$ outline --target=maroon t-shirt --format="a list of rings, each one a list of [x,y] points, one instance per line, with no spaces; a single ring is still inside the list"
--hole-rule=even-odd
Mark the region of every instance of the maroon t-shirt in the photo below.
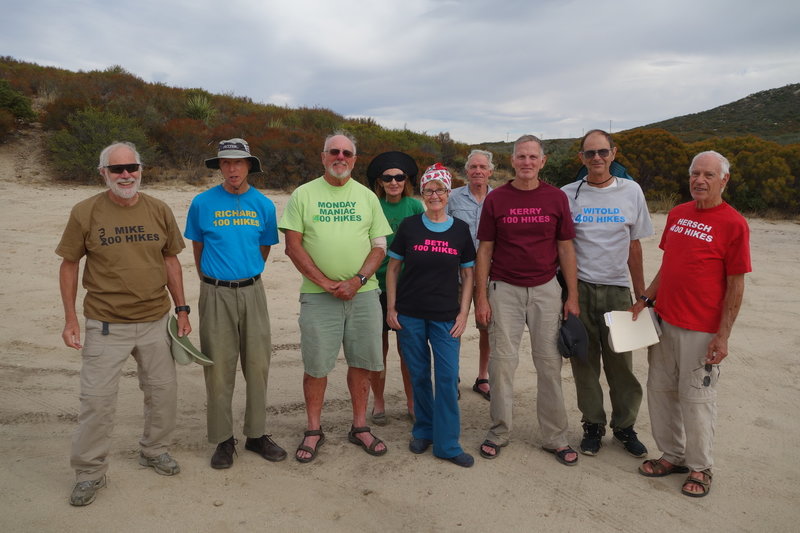
[[[543,182],[535,189],[530,191],[516,189],[509,183],[493,190],[486,198],[481,214],[477,237],[479,241],[494,241],[492,261],[489,275],[491,280],[503,281],[518,286],[532,287],[541,285],[551,280],[556,273],[558,265],[557,241],[571,240],[576,236],[566,195],[558,188]]]

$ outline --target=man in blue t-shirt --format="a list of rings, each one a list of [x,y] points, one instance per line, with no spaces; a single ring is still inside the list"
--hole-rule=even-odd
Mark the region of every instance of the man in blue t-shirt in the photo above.
[[[206,167],[221,170],[223,183],[195,197],[191,204],[187,218],[185,237],[192,240],[195,262],[201,282],[199,306],[201,351],[214,361],[214,365],[204,367],[207,395],[208,441],[218,445],[211,459],[211,468],[222,469],[232,467],[236,441],[233,435],[232,400],[238,358],[242,363],[242,371],[246,381],[246,403],[244,429],[246,438],[245,448],[270,461],[282,461],[287,453],[265,433],[266,393],[272,345],[267,303],[261,276],[272,245],[278,243],[276,212],[273,202],[247,183],[248,174],[261,171],[260,160],[251,155],[246,141],[236,138],[220,142],[217,157],[205,160]]]

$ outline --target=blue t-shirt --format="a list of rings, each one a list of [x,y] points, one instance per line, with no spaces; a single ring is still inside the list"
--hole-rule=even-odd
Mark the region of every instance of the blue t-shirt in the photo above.
[[[203,250],[200,263],[201,270],[204,275],[221,280],[235,280],[253,277],[261,273],[264,268],[264,260],[259,246],[270,246],[279,242],[277,227],[276,212],[273,202],[252,186],[245,193],[238,195],[227,192],[221,184],[196,196],[193,200],[189,209],[184,236],[190,240],[203,243]]]

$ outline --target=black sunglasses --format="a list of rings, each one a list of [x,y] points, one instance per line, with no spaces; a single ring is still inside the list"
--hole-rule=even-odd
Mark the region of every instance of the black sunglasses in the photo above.
[[[141,165],[138,163],[133,163],[131,164],[124,164],[108,165],[104,167],[109,170],[113,174],[120,174],[126,171],[129,173],[133,173],[139,170]]]
[[[601,149],[599,150],[590,150],[582,151],[581,153],[585,158],[589,159],[593,159],[598,154],[601,158],[605,158],[609,156],[612,150],[608,149]]]
[[[407,177],[405,174],[401,174],[393,175],[385,174],[380,176],[380,179],[385,183],[389,183],[394,180],[400,183],[405,181]]]
[[[351,158],[355,155],[353,151],[347,150],[342,150],[337,148],[333,148],[326,151],[326,153],[330,154],[331,156],[336,157],[341,153],[345,158]]]

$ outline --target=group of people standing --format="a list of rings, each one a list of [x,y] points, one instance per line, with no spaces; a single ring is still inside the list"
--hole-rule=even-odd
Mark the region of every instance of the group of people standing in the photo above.
[[[399,151],[375,156],[367,168],[369,189],[351,177],[357,156],[355,139],[341,131],[326,137],[321,155],[324,174],[294,190],[279,222],[272,201],[248,184],[248,175],[262,169],[243,138],[223,141],[205,166],[221,171],[222,183],[199,195],[191,202],[183,235],[191,241],[200,284],[199,313],[201,351],[215,364],[205,367],[208,439],[216,447],[209,462],[214,469],[231,468],[237,455],[231,403],[239,360],[246,383],[245,448],[273,462],[288,456],[266,431],[266,395],[272,345],[267,301],[261,277],[271,248],[284,233],[286,254],[302,276],[299,322],[307,425],[294,457],[303,464],[314,460],[326,440],[321,419],[328,377],[343,348],[352,409],[348,441],[377,457],[389,450],[367,423],[370,390],[374,398],[370,421],[379,427],[387,422],[384,386],[390,330],[396,331],[408,414],[413,424],[408,449],[419,455],[431,448],[434,456],[468,468],[475,460],[460,445],[459,347],[472,304],[479,335],[479,366],[473,390],[490,402],[491,425],[478,451],[485,459],[496,459],[511,438],[514,377],[522,334],[527,326],[537,378],[537,411],[544,450],[569,467],[580,457],[567,441],[568,426],[561,381],[562,358],[556,345],[560,325],[570,314],[579,317],[589,334],[588,358],[570,358],[584,431],[579,450],[588,456],[599,453],[607,422],[616,441],[637,458],[648,454],[634,429],[643,391],[633,372],[632,354],[612,352],[602,314],[612,310],[632,310],[635,316],[654,303],[664,334],[649,354],[648,398],[654,438],[664,456],[641,464],[639,473],[652,477],[681,472],[690,474],[680,490],[690,496],[703,496],[710,490],[716,385],[750,265],[748,224],[720,197],[730,176],[728,160],[715,152],[698,153],[690,167],[691,201],[671,211],[660,245],[664,253],[662,266],[650,286],[645,286],[640,240],[654,233],[644,197],[637,183],[610,174],[617,147],[608,133],[594,129],[582,138],[580,156],[589,173],[560,190],[538,178],[547,159],[540,139],[528,134],[516,140],[511,157],[514,179],[492,191],[488,181],[494,169],[491,152],[473,149],[464,165],[468,184],[453,190],[451,171],[437,162],[420,174],[414,159]],[[101,152],[99,170],[109,189],[74,206],[56,253],[62,257],[60,284],[65,313],[64,343],[82,351],[80,414],[70,460],[77,477],[69,503],[88,506],[105,483],[118,380],[127,355],[135,356],[146,409],[139,462],[165,476],[181,472],[166,448],[176,419],[176,376],[166,327],[172,296],[179,337],[192,332],[178,255],[185,246],[171,210],[162,202],[139,191],[143,165],[133,144],[116,142]],[[82,345],[76,307],[79,262],[85,256],[85,341]],[[604,370],[612,406],[607,419],[600,382]],[[418,181],[422,202],[412,196]]]

